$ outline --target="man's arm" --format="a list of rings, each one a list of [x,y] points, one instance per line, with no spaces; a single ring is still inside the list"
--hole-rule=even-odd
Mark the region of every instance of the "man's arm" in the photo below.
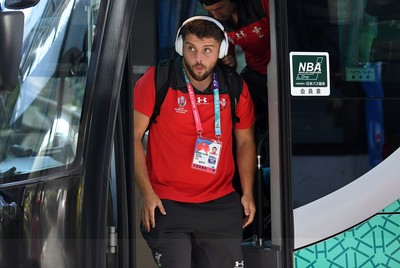
[[[134,165],[135,177],[136,183],[142,195],[143,199],[142,218],[142,222],[146,230],[150,231],[151,226],[153,229],[155,226],[155,221],[154,212],[157,207],[159,208],[161,213],[165,215],[166,213],[161,201],[157,195],[155,194],[151,185],[147,170],[146,163],[145,154],[142,142],[143,135],[149,123],[150,119],[149,117],[139,112],[134,111]]]
[[[256,210],[253,194],[253,189],[255,172],[256,162],[256,148],[253,127],[246,129],[235,129],[234,131],[236,142],[236,156],[237,162],[240,178],[241,186],[243,194],[241,200],[242,204],[244,208],[244,212],[246,216],[243,223],[243,228],[244,228],[253,222]]]

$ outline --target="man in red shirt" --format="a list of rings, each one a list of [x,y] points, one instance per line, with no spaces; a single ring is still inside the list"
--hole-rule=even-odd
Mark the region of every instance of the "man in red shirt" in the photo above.
[[[197,267],[231,268],[244,262],[241,250],[242,229],[252,223],[255,213],[255,206],[253,196],[253,184],[256,159],[253,126],[255,120],[252,100],[245,82],[235,111],[241,121],[233,125],[229,94],[229,88],[218,60],[227,54],[227,37],[223,27],[217,20],[207,16],[196,16],[185,21],[179,30],[176,39],[176,51],[182,56],[175,60],[169,89],[161,107],[159,115],[151,125],[148,138],[146,154],[142,145],[142,139],[155,106],[155,67],[150,68],[138,81],[134,90],[134,137],[135,179],[143,198],[142,217],[142,233],[152,251],[154,259],[159,267],[190,268],[193,264]],[[236,143],[236,156],[243,196],[236,193],[231,183],[235,167],[232,151],[233,138]],[[217,148],[215,156],[211,153],[213,146]]]
[[[267,92],[267,67],[270,61],[270,33],[269,10],[269,0],[199,0],[205,9],[212,16],[221,22],[224,26],[232,44],[229,48],[229,54],[221,60],[225,63],[233,67],[237,66],[235,54],[235,46],[240,46],[245,55],[246,66],[241,72],[242,77],[247,83],[254,102],[256,115],[267,112],[268,103]]]

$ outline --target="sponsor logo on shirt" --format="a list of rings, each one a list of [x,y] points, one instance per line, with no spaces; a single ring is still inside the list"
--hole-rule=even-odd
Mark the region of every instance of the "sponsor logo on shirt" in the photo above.
[[[244,261],[239,261],[241,262],[237,261],[236,260],[234,268],[244,268]]]
[[[202,105],[209,104],[208,99],[207,101],[207,97],[197,97],[197,105]]]

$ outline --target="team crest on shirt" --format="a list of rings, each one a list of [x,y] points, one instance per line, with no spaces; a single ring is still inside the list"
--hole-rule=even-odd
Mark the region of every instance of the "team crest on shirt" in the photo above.
[[[246,36],[244,32],[242,30],[236,33],[237,40],[238,39],[242,38]]]
[[[254,27],[252,32],[258,35],[259,38],[262,38],[264,36],[261,32],[262,28],[260,27],[254,26],[256,27]]]
[[[221,111],[225,109],[226,109],[227,105],[227,99],[225,98],[221,98],[220,101],[220,109]]]
[[[184,114],[187,113],[188,110],[184,108],[186,106],[187,102],[185,97],[184,96],[180,96],[177,98],[177,102],[178,106],[179,107],[175,108],[175,112],[178,113]]]

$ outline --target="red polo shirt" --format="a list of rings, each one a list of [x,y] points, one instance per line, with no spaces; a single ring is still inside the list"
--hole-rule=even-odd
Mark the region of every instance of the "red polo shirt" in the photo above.
[[[221,70],[217,68],[217,73],[220,91],[220,103],[222,135],[221,139],[222,145],[220,158],[216,173],[209,173],[191,168],[192,163],[197,135],[188,93],[183,77],[181,60],[176,60],[173,82],[160,109],[160,114],[150,128],[146,153],[147,168],[152,186],[156,194],[162,199],[167,199],[184,202],[195,203],[204,202],[216,199],[234,191],[232,184],[232,179],[234,172],[234,161],[232,151],[232,126],[230,100],[227,87],[222,76]],[[134,90],[134,109],[139,112],[149,117],[153,114],[155,102],[155,90],[154,80],[155,68],[152,67],[139,79]],[[216,140],[214,125],[214,99],[212,89],[210,88],[202,92],[195,90],[195,97],[204,131],[202,137]],[[236,128],[243,129],[251,127],[255,120],[252,101],[246,85],[245,84],[236,108],[241,123],[237,123]]]

